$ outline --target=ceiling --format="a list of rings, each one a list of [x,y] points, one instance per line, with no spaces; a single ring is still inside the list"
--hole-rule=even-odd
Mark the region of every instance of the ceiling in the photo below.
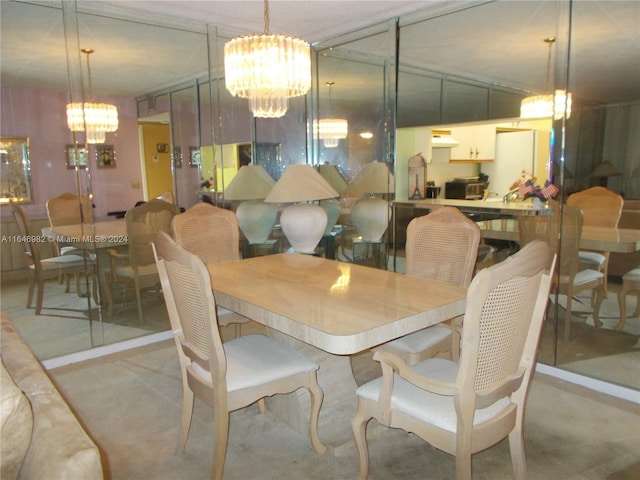
[[[561,57],[568,45],[562,41],[566,22],[566,2],[536,1],[501,1],[497,2],[428,0],[414,1],[344,1],[322,0],[298,1],[270,0],[270,32],[294,35],[315,43],[399,16],[404,27],[401,37],[401,62],[413,66],[448,72],[532,91],[545,90],[548,49],[541,39],[550,35],[558,35],[557,54]],[[207,63],[206,24],[225,26],[218,33],[222,36],[231,36],[239,32],[263,33],[263,1],[193,1],[135,0],[97,1],[77,0],[79,46],[96,49],[91,61],[94,95],[138,96],[184,82],[205,72]],[[573,18],[574,34],[572,38],[570,84],[575,96],[604,103],[622,102],[640,99],[640,1],[575,1]],[[2,0],[0,4],[1,36],[1,81],[3,86],[67,89],[68,83],[63,21],[58,1],[20,2]],[[440,17],[428,24],[410,25],[414,20],[431,16]],[[446,15],[449,11],[478,4],[482,6]],[[375,43],[362,41],[358,48],[375,48]],[[335,96],[341,95],[336,85]]]

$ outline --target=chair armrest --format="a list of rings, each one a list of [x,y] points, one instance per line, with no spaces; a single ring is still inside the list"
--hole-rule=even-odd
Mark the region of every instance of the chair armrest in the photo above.
[[[429,392],[441,395],[452,396],[459,392],[459,385],[450,383],[438,381],[424,376],[417,373],[401,358],[393,353],[381,351],[377,351],[372,358],[375,360],[381,362],[385,387],[388,382],[391,389],[393,385],[393,372],[397,373],[400,377],[408,381],[418,387]],[[383,387],[382,398],[385,388]]]

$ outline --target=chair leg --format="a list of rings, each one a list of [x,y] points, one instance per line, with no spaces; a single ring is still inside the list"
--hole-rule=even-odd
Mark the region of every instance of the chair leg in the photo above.
[[[600,288],[594,290],[596,295],[596,301],[593,310],[594,325],[599,328],[603,325],[599,318],[599,313],[602,301],[606,298],[604,288],[602,285]]]
[[[315,371],[309,374],[309,383],[308,387],[311,397],[311,407],[309,428],[309,432],[312,445],[316,453],[321,454],[326,452],[327,448],[320,440],[318,432],[319,415],[324,396],[324,394],[317,381],[317,376]]]
[[[42,308],[43,301],[44,285],[44,279],[40,278],[37,278],[37,288],[36,311],[36,315],[40,315]]]
[[[365,414],[364,400],[359,400],[359,407],[356,416],[353,418],[351,423],[357,449],[358,449],[359,459],[359,471],[358,480],[365,480],[368,478],[369,468],[369,462],[368,447],[366,437],[366,428],[368,423],[371,418]]]
[[[571,315],[572,299],[572,294],[567,292],[566,298],[567,296],[566,305],[566,314],[565,321],[564,338],[565,342],[569,342],[570,340]]]
[[[109,315],[113,315],[114,305],[113,297],[111,287],[112,280],[111,279],[111,275],[108,271],[105,275],[105,293],[107,298],[108,306],[108,311]]]
[[[528,477],[525,455],[523,432],[521,422],[518,423],[509,435],[509,441],[510,451],[514,473],[517,479],[527,479]]]
[[[27,304],[27,308],[31,308],[33,299],[33,295],[36,281],[35,276],[31,270],[29,273],[29,282]]]
[[[144,326],[144,316],[143,314],[142,303],[140,285],[137,276],[134,279],[134,285],[136,296],[137,307],[138,315],[141,327],[142,326]]]
[[[184,452],[192,419],[192,415],[194,406],[194,394],[190,389],[184,376],[186,372],[183,376],[183,387],[182,410],[180,428],[179,438],[176,450],[176,454],[180,454]]]
[[[467,447],[463,448],[457,448],[455,457],[456,471],[456,476],[457,480],[468,480],[472,478],[472,461],[471,457],[470,442]]]
[[[222,479],[226,454],[228,441],[229,419],[229,414],[227,410],[222,411],[218,408],[214,408],[214,438],[212,474],[212,479],[218,480]]]
[[[626,321],[626,299],[627,291],[626,287],[623,282],[622,288],[618,294],[618,299],[620,314],[620,319],[618,323],[615,327],[615,330],[619,332],[623,331]]]

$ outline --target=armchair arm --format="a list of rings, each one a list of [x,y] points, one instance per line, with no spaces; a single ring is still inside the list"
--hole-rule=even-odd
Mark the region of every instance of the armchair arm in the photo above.
[[[459,392],[459,385],[450,383],[438,381],[424,376],[416,372],[409,366],[398,356],[389,352],[377,351],[372,359],[381,362],[384,378],[383,383],[386,387],[388,382],[390,387],[393,388],[393,372],[395,372],[402,378],[422,389],[440,395],[452,396]],[[385,388],[383,387],[381,398],[385,395]]]

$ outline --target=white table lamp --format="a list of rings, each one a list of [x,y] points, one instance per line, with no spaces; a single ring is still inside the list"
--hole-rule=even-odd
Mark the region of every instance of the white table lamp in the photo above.
[[[296,164],[287,166],[280,178],[265,199],[265,203],[285,203],[304,202],[334,198],[339,196],[338,192],[321,176],[315,168],[308,164]],[[317,204],[303,203],[296,203],[285,208],[281,213],[280,222],[284,234],[295,251],[302,253],[313,253],[325,232],[327,221],[327,215],[324,209]]]
[[[277,212],[277,205],[265,203],[263,200],[274,186],[275,182],[262,166],[251,164],[252,165],[243,165],[224,191],[224,200],[245,200],[236,208],[236,214],[239,226],[250,244],[257,244],[266,242],[276,222]]]
[[[353,196],[364,195],[353,207],[351,211],[352,221],[358,232],[365,241],[379,242],[387,229],[391,215],[391,207],[386,200],[373,196],[375,194],[395,193],[395,180],[385,163],[377,162],[372,162],[364,165],[342,193],[343,196]]]

